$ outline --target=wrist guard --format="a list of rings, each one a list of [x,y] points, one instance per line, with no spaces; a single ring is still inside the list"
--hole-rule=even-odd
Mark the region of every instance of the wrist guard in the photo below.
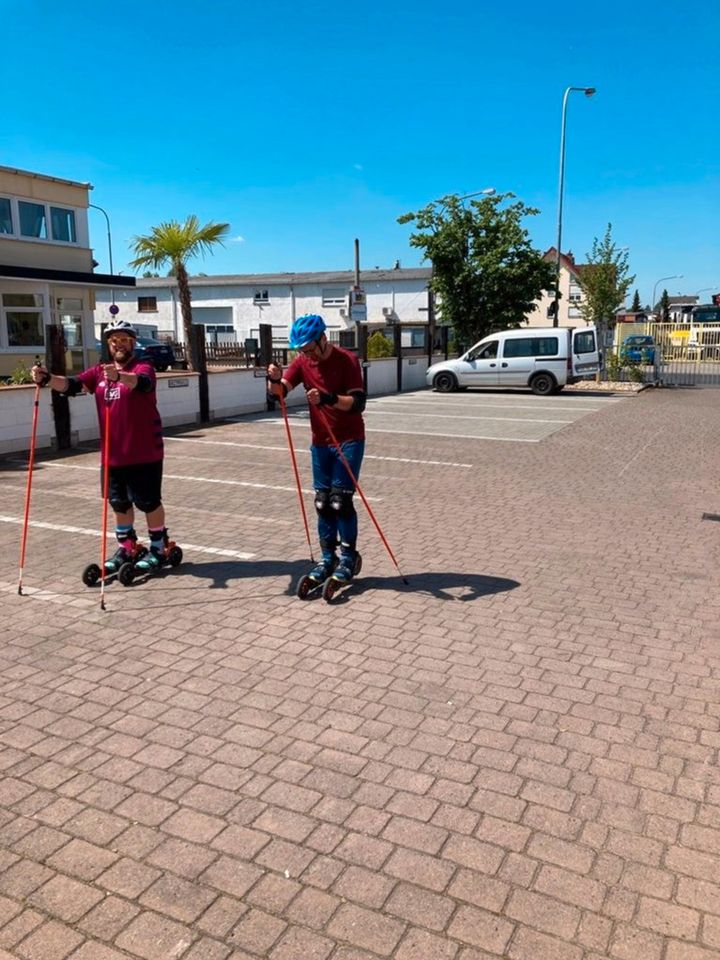
[[[51,375],[48,370],[43,374],[43,379],[37,384],[42,388],[46,387],[49,383],[51,379]]]
[[[320,406],[334,406],[338,399],[338,393],[328,393],[320,391]]]

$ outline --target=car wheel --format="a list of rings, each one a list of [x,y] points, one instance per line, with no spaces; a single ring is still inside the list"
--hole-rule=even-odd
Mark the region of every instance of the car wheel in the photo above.
[[[531,379],[530,384],[531,389],[534,394],[543,396],[547,396],[553,393],[557,385],[556,381],[552,375],[548,373],[538,373]]]
[[[441,372],[436,375],[433,382],[434,389],[438,392],[444,393],[456,391],[458,387],[457,377],[449,372]]]

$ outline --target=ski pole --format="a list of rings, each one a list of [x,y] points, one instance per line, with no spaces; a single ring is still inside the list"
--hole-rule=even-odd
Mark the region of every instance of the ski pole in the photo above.
[[[25,499],[23,527],[20,556],[18,588],[18,595],[24,595],[22,590],[28,528],[32,481],[35,455],[39,408],[40,384],[35,384],[34,407],[32,425]],[[39,363],[39,357],[36,357],[36,363]]]
[[[396,569],[404,584],[408,584],[409,582],[402,572],[376,517],[365,496],[357,478],[354,473],[330,425],[328,418],[318,405],[315,408],[319,414],[326,428],[342,462],[352,481],[355,489],[358,493]]]
[[[294,446],[292,438],[287,409],[284,397],[280,396],[279,399],[285,427],[289,449],[293,466],[300,506],[304,524],[310,555],[311,562],[315,563],[311,542],[309,526],[302,491],[299,473]]]
[[[106,610],[105,603],[106,561],[107,553],[107,527],[109,484],[109,457],[110,417],[110,405],[106,401],[104,422],[103,453],[103,503],[101,536],[102,540],[101,551],[101,581],[100,606],[102,610]]]

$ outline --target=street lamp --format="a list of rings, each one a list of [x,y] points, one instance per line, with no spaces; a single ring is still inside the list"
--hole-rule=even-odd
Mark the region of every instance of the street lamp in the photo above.
[[[714,284],[714,285],[706,288],[702,288],[696,292],[696,295],[699,299],[699,295],[704,292],[711,290],[717,290],[719,285],[718,284]]]
[[[107,235],[109,260],[110,274],[113,275],[113,268],[112,247],[110,221],[107,212],[100,206],[95,204],[89,203],[89,207],[99,210],[105,217],[107,228]],[[115,302],[114,289],[111,290],[112,303],[114,306]]]
[[[653,289],[653,294],[651,302],[651,309],[654,314],[655,311],[655,302],[656,292],[658,284],[670,279],[684,278],[684,275],[672,275],[665,277],[659,278],[655,283]]]
[[[493,187],[489,187],[482,190],[459,196],[455,194],[450,194],[431,202],[444,204],[445,201],[453,198],[460,201],[477,196],[483,195],[486,196],[491,196],[496,193],[496,189]]]
[[[596,87],[581,87],[569,86],[565,91],[563,99],[561,133],[560,156],[559,188],[558,195],[558,214],[556,260],[556,285],[553,312],[553,326],[557,328],[559,321],[560,278],[561,264],[562,221],[564,178],[566,125],[567,107],[569,95],[573,91],[583,92],[588,99],[596,93]]]

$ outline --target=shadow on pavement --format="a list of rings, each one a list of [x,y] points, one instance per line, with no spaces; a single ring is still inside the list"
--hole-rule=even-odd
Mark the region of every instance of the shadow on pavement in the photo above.
[[[390,590],[420,593],[427,593],[438,599],[467,602],[486,596],[511,590],[521,585],[518,581],[504,578],[456,572],[428,572],[406,575],[410,583],[406,586],[397,575],[384,578],[360,576],[352,585],[346,596],[356,595],[372,590]],[[334,602],[342,602],[343,594]]]
[[[339,594],[333,602],[340,603],[345,599],[375,590],[390,590],[400,592],[426,593],[438,599],[465,602],[498,593],[509,591],[521,585],[513,579],[457,572],[437,572],[429,571],[408,576],[409,583],[406,587],[397,574],[384,577],[359,577],[346,592]],[[258,579],[287,576],[288,583],[284,592],[288,595],[294,595],[297,582],[302,575],[308,573],[312,563],[308,560],[284,561],[280,560],[232,561],[210,561],[203,563],[185,562],[175,571],[164,568],[160,575],[170,581],[178,577],[177,586],[187,589],[201,589],[188,586],[187,578],[192,577],[202,581],[210,581],[208,589],[227,589],[232,582],[244,579]],[[139,587],[151,577],[139,577],[127,588]],[[320,597],[319,590],[315,597]]]

